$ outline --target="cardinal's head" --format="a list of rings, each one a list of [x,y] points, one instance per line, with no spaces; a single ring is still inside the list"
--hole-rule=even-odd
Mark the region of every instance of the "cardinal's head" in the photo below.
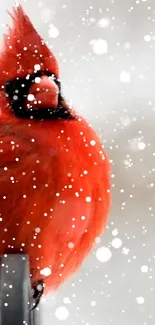
[[[42,38],[38,34],[28,17],[24,12],[20,5],[13,9],[13,13],[11,16],[13,21],[13,25],[8,31],[4,38],[4,45],[2,53],[0,55],[0,86],[2,91],[4,91],[7,98],[7,108],[11,108],[11,111],[17,116],[23,118],[35,118],[44,119],[48,118],[52,119],[59,118],[73,118],[73,113],[66,104],[61,93],[61,86],[59,78],[59,70],[57,60]]]

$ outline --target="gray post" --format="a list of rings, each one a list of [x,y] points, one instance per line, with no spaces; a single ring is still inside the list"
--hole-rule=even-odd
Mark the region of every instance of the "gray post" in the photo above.
[[[0,269],[0,325],[34,325],[35,319],[33,310],[30,312],[29,310],[31,306],[30,304],[32,300],[31,296],[32,296],[30,283],[29,272],[29,260],[27,255],[19,254],[9,254],[7,255],[1,256]]]

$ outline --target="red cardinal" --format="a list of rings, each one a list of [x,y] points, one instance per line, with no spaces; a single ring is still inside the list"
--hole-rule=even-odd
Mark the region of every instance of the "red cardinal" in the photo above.
[[[110,169],[109,162],[98,136],[89,124],[69,107],[62,95],[58,64],[54,56],[34,28],[28,17],[24,13],[22,7],[18,6],[12,13],[13,26],[4,37],[4,48],[0,55],[0,167],[0,254],[9,253],[29,253],[30,263],[33,283],[43,278],[46,285],[46,290],[56,290],[61,283],[79,268],[81,264],[92,248],[96,237],[100,235],[104,230],[109,209],[110,201]]]

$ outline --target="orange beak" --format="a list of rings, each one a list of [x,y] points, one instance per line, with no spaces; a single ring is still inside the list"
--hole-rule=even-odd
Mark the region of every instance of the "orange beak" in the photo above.
[[[52,108],[56,109],[58,106],[58,101],[59,89],[55,82],[50,78],[47,76],[42,76],[41,78],[37,77],[34,84],[31,87],[28,95],[26,105],[28,109],[30,106],[34,108]]]

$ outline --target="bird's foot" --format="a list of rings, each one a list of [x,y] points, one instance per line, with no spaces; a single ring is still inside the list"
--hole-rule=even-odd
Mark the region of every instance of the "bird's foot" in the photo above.
[[[39,305],[42,295],[43,295],[45,286],[44,281],[45,280],[41,279],[32,286],[33,296],[33,305],[30,309],[30,311],[34,310]]]

